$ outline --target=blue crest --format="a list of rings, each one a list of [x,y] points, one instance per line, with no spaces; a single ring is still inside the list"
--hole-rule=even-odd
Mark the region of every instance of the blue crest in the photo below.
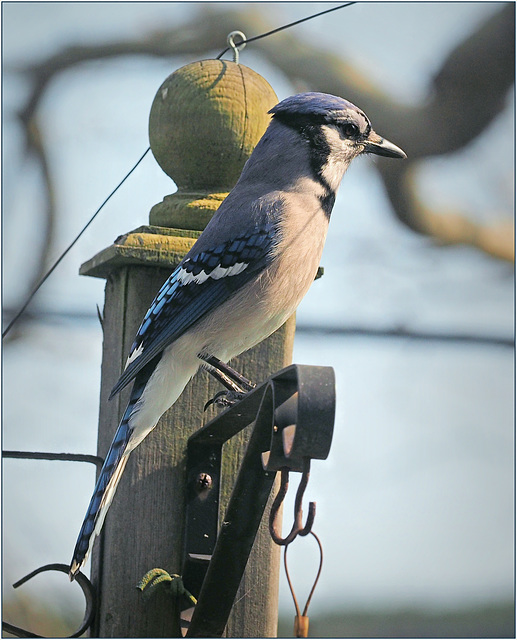
[[[294,113],[301,115],[309,115],[324,116],[333,112],[340,112],[344,110],[349,109],[356,111],[360,111],[354,104],[342,98],[329,94],[318,92],[307,92],[288,97],[279,103],[268,112],[274,115]]]

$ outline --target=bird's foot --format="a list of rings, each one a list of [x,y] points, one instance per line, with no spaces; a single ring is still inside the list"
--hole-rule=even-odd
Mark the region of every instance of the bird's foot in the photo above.
[[[215,396],[206,403],[204,407],[205,412],[211,405],[215,405],[218,408],[224,409],[232,406],[238,402],[243,399],[247,392],[234,390],[226,390],[218,392]]]
[[[243,398],[246,394],[254,389],[257,386],[234,369],[214,356],[203,356],[198,356],[205,361],[207,370],[216,380],[226,387],[226,391],[222,391],[217,394],[205,404],[204,411],[213,404],[219,408],[227,408],[234,405]]]
[[[208,372],[212,375],[228,389],[235,390],[251,391],[256,385],[241,374],[229,365],[214,356],[206,356],[200,353],[198,357],[199,357],[206,363]]]

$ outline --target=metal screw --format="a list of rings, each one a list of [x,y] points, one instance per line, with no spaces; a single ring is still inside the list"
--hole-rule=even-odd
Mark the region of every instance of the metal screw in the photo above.
[[[240,31],[232,31],[227,37],[227,42],[233,51],[233,62],[237,64],[239,63],[239,51],[243,49],[246,45],[246,37],[244,33]],[[239,44],[235,44],[234,39],[237,35],[240,39]]]
[[[208,474],[203,472],[203,473],[198,474],[196,481],[197,487],[199,491],[208,490],[212,488],[212,477]]]

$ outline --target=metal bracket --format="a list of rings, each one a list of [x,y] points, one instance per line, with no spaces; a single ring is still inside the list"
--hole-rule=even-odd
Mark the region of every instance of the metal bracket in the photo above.
[[[185,586],[198,600],[187,634],[188,637],[220,637],[224,630],[278,470],[302,471],[308,459],[325,459],[328,455],[332,439],[335,411],[335,381],[333,368],[299,365],[291,365],[275,374],[190,437],[187,447],[187,495],[183,579]],[[254,426],[220,531],[218,525],[222,445],[253,422]]]
[[[82,572],[77,573],[76,580],[84,594],[86,602],[86,608],[83,620],[80,627],[68,637],[73,638],[81,637],[92,626],[96,611],[96,596],[94,587],[86,576]],[[41,567],[33,571],[12,585],[15,589],[27,582],[40,573],[51,571],[56,571],[68,574],[69,570],[69,566],[61,563],[53,563]],[[24,638],[28,637],[41,638],[46,636],[41,636],[6,622],[2,621],[2,630],[17,637]]]

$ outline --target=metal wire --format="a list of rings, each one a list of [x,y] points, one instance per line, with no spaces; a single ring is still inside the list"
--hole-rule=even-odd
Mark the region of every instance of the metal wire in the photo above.
[[[259,40],[277,33],[307,21],[331,12],[356,4],[356,1],[352,1],[317,13],[295,21],[264,33],[244,40],[238,43],[239,46]],[[222,51],[215,59],[219,59],[232,48],[229,46]]]
[[[39,282],[29,295],[25,302],[11,320],[2,334],[2,339],[6,337],[12,327],[21,316],[37,292],[80,238],[96,217],[105,205],[139,165],[150,150],[149,146],[136,163],[119,183],[105,199],[74,239],[63,252]]]
[[[297,620],[307,616],[309,606],[313,595],[321,574],[323,563],[323,557],[324,557],[322,544],[318,536],[312,531],[310,533],[315,539],[319,547],[320,559],[318,570],[307,600],[302,614],[300,614],[300,610],[298,602],[290,576],[287,563],[287,555],[288,545],[285,546],[284,553],[284,564],[285,574],[292,597],[295,608]],[[302,637],[306,637],[305,632]],[[305,630],[309,630],[307,626]],[[298,633],[296,637],[300,637]]]
[[[100,470],[104,461],[101,457],[87,454],[56,453],[50,452],[30,452],[14,450],[7,450],[2,452],[2,458],[20,459],[49,460],[83,462],[92,463]]]
[[[139,165],[150,150],[149,146],[132,168],[101,204],[89,220],[74,239],[59,257],[35,287],[19,310],[11,320],[2,334],[2,339],[6,337],[12,327],[22,315],[34,297],[37,292],[53,272],[76,243],[105,205]],[[228,50],[233,49],[236,60],[238,63],[238,50],[242,48],[247,44],[269,36],[322,15],[341,9],[356,3],[355,0],[306,17],[256,36],[241,41],[237,45],[233,44],[226,48],[218,55],[216,59],[220,59]],[[234,34],[238,32],[231,32]]]

